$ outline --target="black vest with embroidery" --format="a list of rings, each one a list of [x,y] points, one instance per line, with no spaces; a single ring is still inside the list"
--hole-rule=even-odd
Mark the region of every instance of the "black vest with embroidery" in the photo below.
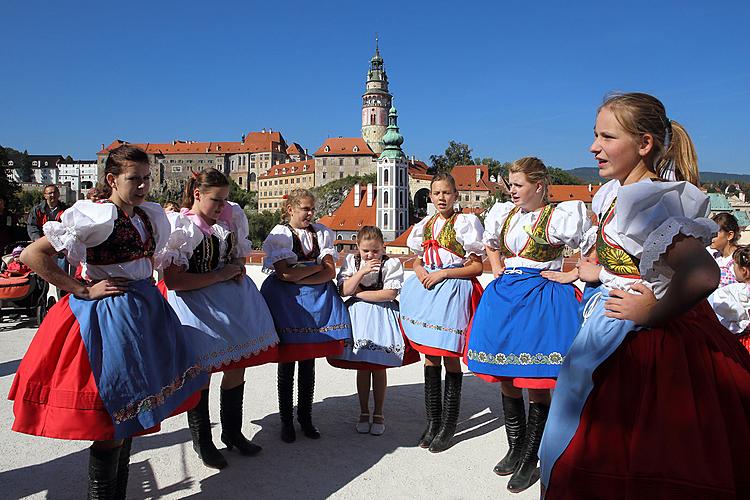
[[[145,212],[139,207],[134,207],[134,214],[139,216],[145,226],[147,235],[145,243],[141,238],[138,231],[127,214],[115,205],[117,212],[117,218],[114,222],[113,231],[105,241],[99,245],[86,249],[86,263],[93,265],[107,265],[128,262],[144,258],[149,258],[154,255],[155,247],[155,242],[152,224]],[[106,200],[99,203],[112,203]]]
[[[378,277],[376,283],[369,286],[365,286],[360,283],[359,288],[364,291],[375,291],[382,290],[384,285],[383,272],[385,262],[390,258],[384,254],[381,258],[381,265],[378,273]],[[361,263],[362,259],[360,255],[356,254],[354,258],[355,260],[355,270],[359,270]]]
[[[214,234],[209,236],[205,235],[194,251],[190,259],[187,272],[194,273],[205,273],[213,271],[217,269],[222,258],[221,251],[220,238]],[[230,232],[226,239],[226,248],[224,252],[223,260],[228,263],[233,250],[236,245],[237,239],[235,232]]]
[[[304,229],[309,232],[311,236],[313,244],[312,250],[307,255],[304,251],[302,243],[296,232],[292,226],[286,223],[287,228],[291,231],[293,243],[292,250],[295,254],[297,256],[298,262],[316,261],[320,254],[320,249],[316,232],[312,226],[313,225],[309,225]]]

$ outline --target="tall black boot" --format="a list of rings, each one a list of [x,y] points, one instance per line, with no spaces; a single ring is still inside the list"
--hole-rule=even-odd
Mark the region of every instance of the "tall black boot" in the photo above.
[[[132,443],[132,438],[126,438],[120,450],[118,462],[115,495],[115,500],[125,500],[128,480],[129,476],[129,466]]]
[[[230,389],[222,389],[220,400],[221,405],[220,414],[222,429],[221,440],[227,447],[231,451],[235,446],[242,455],[250,456],[256,454],[262,450],[260,446],[253,444],[241,433],[244,387],[244,382],[238,386]]]
[[[111,500],[115,498],[115,494],[117,479],[118,460],[120,455],[121,447],[106,449],[97,449],[92,446],[90,449],[90,455],[88,473],[89,478],[87,498],[91,500]]]
[[[288,363],[279,363],[277,371],[277,383],[279,406],[279,411],[282,425],[281,432],[281,440],[288,443],[294,442],[296,438],[296,434],[293,422],[293,399],[294,379],[295,361]]]
[[[507,486],[508,490],[515,493],[525,490],[536,482],[539,478],[539,472],[537,467],[538,459],[538,452],[549,410],[549,406],[537,403],[531,403],[529,406],[529,411],[527,435],[525,446],[519,466],[510,479]]]
[[[427,422],[427,426],[420,439],[419,446],[423,448],[429,448],[433,440],[438,433],[441,425],[442,409],[442,366],[424,366],[424,386],[425,406]]]
[[[462,382],[462,372],[457,373],[446,372],[444,398],[441,427],[437,435],[433,440],[429,448],[430,452],[437,453],[447,450],[450,446],[453,437],[455,432],[460,410],[460,406]]]
[[[187,412],[187,417],[193,443],[193,448],[206,466],[211,468],[222,469],[228,465],[224,457],[215,446],[212,440],[208,400],[209,390],[205,389],[201,391],[200,401],[195,408]]]
[[[523,453],[526,433],[526,416],[523,398],[514,398],[502,394],[502,398],[504,417],[504,424],[507,436],[509,449],[505,455],[496,465],[493,470],[497,475],[504,476],[512,474],[517,468]]]
[[[315,374],[315,359],[299,361],[298,398],[297,418],[305,436],[312,439],[319,439],[321,436],[319,431],[312,423],[312,407],[314,396]]]

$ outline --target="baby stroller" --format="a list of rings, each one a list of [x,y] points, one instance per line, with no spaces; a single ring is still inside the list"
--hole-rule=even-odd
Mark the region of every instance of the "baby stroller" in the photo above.
[[[48,298],[49,284],[32,271],[16,272],[9,271],[8,267],[14,259],[14,250],[17,254],[20,248],[31,243],[27,241],[22,241],[8,245],[2,249],[2,263],[0,263],[0,322],[10,315],[24,315],[33,318],[38,326],[44,318],[48,309],[56,302],[54,297]]]

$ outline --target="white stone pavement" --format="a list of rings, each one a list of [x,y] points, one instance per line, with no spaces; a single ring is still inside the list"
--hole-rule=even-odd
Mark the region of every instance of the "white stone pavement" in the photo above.
[[[388,371],[389,386],[385,412],[387,429],[383,436],[358,435],[353,428],[359,412],[354,372],[330,367],[325,360],[318,360],[313,417],[323,436],[319,441],[308,440],[299,431],[296,443],[283,443],[279,438],[280,429],[276,391],[276,364],[247,369],[246,378],[244,431],[253,435],[253,441],[265,449],[256,457],[245,457],[225,450],[219,439],[219,374],[212,378],[211,409],[214,439],[229,461],[229,466],[220,472],[204,467],[192,449],[184,414],[165,421],[159,434],[134,439],[128,498],[204,498],[208,499],[243,498],[355,498],[494,499],[503,498],[523,500],[539,497],[539,483],[519,494],[510,494],[505,488],[508,479],[496,476],[491,469],[506,449],[499,388],[465,373],[460,421],[452,449],[436,455],[415,446],[424,424],[424,412],[421,364]],[[41,438],[11,432],[12,403],[5,399],[17,366],[36,330],[27,323],[0,322],[0,498],[84,499],[89,443]],[[261,278],[251,269],[252,278]]]

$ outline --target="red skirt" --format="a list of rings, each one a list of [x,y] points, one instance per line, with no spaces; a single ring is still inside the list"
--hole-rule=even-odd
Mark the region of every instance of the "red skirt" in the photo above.
[[[322,357],[335,356],[340,355],[344,350],[344,340],[337,340],[335,341],[316,343],[300,343],[294,344],[288,343],[282,344],[278,344],[278,363],[286,363]]]
[[[111,416],[106,410],[98,392],[78,323],[69,306],[69,295],[65,295],[49,312],[33,339],[19,366],[7,399],[13,400],[14,421],[11,429],[17,432],[60,439],[101,441],[114,439],[114,429]],[[197,404],[200,394],[196,392],[173,415],[189,410]],[[144,434],[157,432],[161,426],[156,426],[139,433]]]
[[[750,354],[719,323],[708,302],[704,301],[666,327],[630,333],[619,348],[593,373],[594,387],[584,406],[578,428],[571,442],[552,468],[546,500],[592,498],[625,499],[723,499],[750,498]]]

